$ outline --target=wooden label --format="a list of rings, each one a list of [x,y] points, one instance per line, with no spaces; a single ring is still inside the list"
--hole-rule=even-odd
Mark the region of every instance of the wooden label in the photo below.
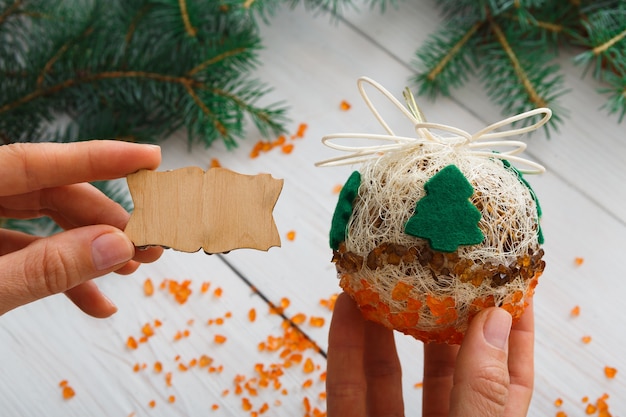
[[[283,180],[273,179],[270,174],[244,175],[222,168],[212,168],[205,172],[197,167],[188,167],[162,173],[143,169],[126,177],[134,204],[134,210],[125,231],[136,246],[162,246],[185,252],[195,252],[202,248],[206,253],[219,253],[241,248],[266,250],[281,243],[272,212],[283,186]]]

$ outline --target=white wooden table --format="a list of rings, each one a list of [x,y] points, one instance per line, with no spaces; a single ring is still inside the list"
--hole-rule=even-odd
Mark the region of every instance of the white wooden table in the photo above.
[[[240,250],[223,255],[189,254],[167,251],[161,259],[128,277],[110,275],[97,282],[120,309],[111,319],[99,320],[82,315],[64,296],[52,297],[11,312],[0,318],[0,416],[244,416],[267,407],[266,416],[305,416],[305,397],[313,408],[324,410],[322,373],[331,312],[319,302],[339,292],[327,236],[337,196],[332,188],[345,182],[352,168],[314,168],[314,162],[338,155],[320,144],[322,134],[353,131],[383,133],[357,94],[356,77],[370,75],[399,97],[413,72],[410,65],[416,47],[437,27],[440,17],[430,2],[402,2],[398,10],[389,9],[383,17],[375,12],[348,12],[345,19],[332,23],[326,15],[315,16],[301,9],[280,11],[262,31],[265,44],[258,77],[276,87],[271,99],[283,99],[290,103],[294,134],[301,122],[309,125],[304,138],[294,141],[295,148],[289,156],[276,149],[251,160],[248,154],[260,136],[252,130],[236,151],[226,151],[220,144],[207,149],[197,145],[189,152],[182,134],[163,142],[163,170],[196,165],[206,169],[214,157],[225,167],[246,174],[267,172],[286,181],[274,214],[284,245],[266,252]],[[626,240],[626,128],[600,109],[604,99],[595,92],[596,82],[580,77],[582,70],[571,65],[571,55],[560,56],[571,92],[562,99],[572,114],[557,134],[548,140],[541,132],[529,139],[528,157],[547,166],[547,174],[528,178],[542,202],[547,268],[536,291],[536,386],[530,416],[554,416],[560,410],[571,416],[586,416],[583,396],[594,402],[606,392],[612,415],[626,415],[626,315],[624,311],[626,288],[625,256]],[[448,98],[419,102],[428,119],[473,131],[503,118],[476,82]],[[284,314],[290,318],[300,313],[326,319],[322,328],[305,323],[300,326],[322,351],[295,349],[282,359],[278,351],[260,351],[258,345],[270,336],[283,337],[282,318],[270,312],[260,294],[278,305],[283,297],[291,301]],[[421,381],[422,345],[409,337],[397,335],[404,374],[406,416],[421,415],[421,390],[413,385]],[[189,281],[192,292],[185,304],[178,304],[168,291],[158,289],[162,280]],[[245,388],[259,385],[258,363],[266,369],[277,363],[284,374],[256,393]],[[131,350],[126,345],[129,335],[138,339],[145,323],[162,322],[148,341]],[[76,395],[64,401],[59,383],[65,379]],[[155,283],[155,295],[145,296],[142,284],[148,277]],[[214,359],[210,366],[188,366],[204,354]],[[608,365],[619,370],[613,380],[606,377],[603,368]],[[353,105],[349,112],[338,109],[342,99]],[[571,318],[569,311],[580,305],[580,316]],[[253,307],[258,315],[253,323],[247,316]],[[313,371],[305,373],[306,358],[312,361]],[[283,366],[292,353],[302,354],[291,359],[292,367]],[[223,345],[214,341],[217,334],[227,337]],[[201,293],[202,282],[211,282],[208,292]],[[285,237],[290,230],[297,232],[293,242]],[[588,334],[593,339],[587,345],[580,339]],[[244,398],[250,401],[251,409],[244,412]],[[154,370],[155,361],[163,365],[160,374]],[[219,298],[213,292],[219,286],[224,291]],[[585,258],[582,265],[575,265],[575,257]],[[564,401],[560,408],[553,404],[558,397]],[[166,373],[171,372],[171,387],[166,382]],[[236,377],[244,391],[238,395]]]

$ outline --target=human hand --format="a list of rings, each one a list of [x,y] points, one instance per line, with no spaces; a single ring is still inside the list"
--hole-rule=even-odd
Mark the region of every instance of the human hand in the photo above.
[[[422,417],[466,416],[479,417],[526,417],[533,389],[533,361],[534,323],[532,300],[521,319],[511,329],[511,316],[502,309],[492,308],[480,312],[472,321],[461,346],[430,344],[424,345],[424,369]],[[352,299],[344,293],[337,298],[330,328],[327,369],[327,409],[329,417],[404,416],[400,367],[392,331],[378,324],[365,320]]]
[[[161,163],[160,147],[112,141],[93,141],[66,144],[48,143],[31,144],[15,144],[0,146],[0,218],[28,218],[48,216],[67,231],[46,238],[42,238],[0,228],[0,315],[19,306],[62,291],[83,311],[95,317],[108,317],[118,309],[104,296],[90,279],[115,271],[121,274],[130,274],[143,262],[152,262],[162,254],[162,248],[154,248],[136,252],[133,244],[122,231],[131,216],[120,206],[87,182],[120,178],[141,169],[155,169]]]

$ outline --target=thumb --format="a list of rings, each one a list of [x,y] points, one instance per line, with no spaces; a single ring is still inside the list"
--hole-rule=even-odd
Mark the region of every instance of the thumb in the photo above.
[[[451,394],[450,416],[495,417],[502,416],[508,399],[510,379],[507,362],[508,356],[508,339],[510,332],[512,320],[511,315],[503,309],[497,308],[492,308],[481,312],[472,320],[458,354],[456,364],[453,387]]]
[[[0,257],[0,315],[19,306],[53,294],[64,292],[88,280],[112,272],[130,260],[134,255],[134,246],[123,232],[111,226],[98,225],[79,228],[60,233],[49,238],[39,239],[22,249]]]

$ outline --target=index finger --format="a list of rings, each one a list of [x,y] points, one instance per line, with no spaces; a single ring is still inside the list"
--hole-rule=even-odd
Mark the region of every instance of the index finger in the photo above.
[[[156,169],[161,161],[160,147],[152,145],[143,145],[111,140],[96,140],[92,141],[69,143],[18,143],[0,146],[0,176],[3,180],[0,184],[0,196],[15,195],[57,186],[86,182],[119,178],[142,169]]]

